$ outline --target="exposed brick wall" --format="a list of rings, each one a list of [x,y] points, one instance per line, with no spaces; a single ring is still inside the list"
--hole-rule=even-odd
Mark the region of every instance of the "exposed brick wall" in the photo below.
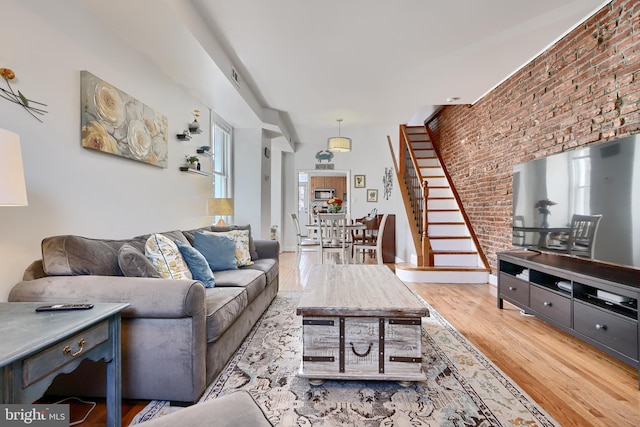
[[[496,253],[511,248],[512,174],[514,164],[640,132],[640,2],[636,0],[615,0],[479,101],[474,106],[450,106],[443,109],[435,121],[435,139],[476,234],[494,272],[496,268]]]

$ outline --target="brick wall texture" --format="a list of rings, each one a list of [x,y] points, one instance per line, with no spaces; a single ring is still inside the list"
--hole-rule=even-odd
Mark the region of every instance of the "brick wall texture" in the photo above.
[[[614,0],[601,10],[472,106],[446,106],[433,122],[434,138],[475,232],[494,273],[496,268],[496,253],[511,248],[512,182],[513,166],[518,163],[626,136],[640,132],[640,0]]]

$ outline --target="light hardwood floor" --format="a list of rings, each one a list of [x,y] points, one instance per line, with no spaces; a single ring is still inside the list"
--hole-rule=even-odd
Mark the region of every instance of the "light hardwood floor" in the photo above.
[[[417,292],[540,405],[557,421],[563,426],[640,426],[640,395],[637,370],[535,318],[521,315],[519,309],[507,303],[502,311],[496,308],[496,287],[489,285],[466,285],[407,283],[409,287]],[[302,253],[299,266],[295,266],[295,253],[287,252],[280,256],[280,291],[303,289],[308,277],[310,266],[317,262],[317,255],[313,253]],[[122,425],[127,426],[133,418],[147,403],[143,401],[124,401]],[[85,427],[105,426],[105,410],[103,401],[98,406],[92,415],[81,425]],[[72,414],[84,413],[78,405],[72,405]]]

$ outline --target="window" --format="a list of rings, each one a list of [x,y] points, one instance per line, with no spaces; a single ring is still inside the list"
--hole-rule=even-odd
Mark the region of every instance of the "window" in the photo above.
[[[232,128],[219,117],[214,117],[213,134],[213,197],[218,198],[227,198],[232,197],[231,151],[232,143]]]

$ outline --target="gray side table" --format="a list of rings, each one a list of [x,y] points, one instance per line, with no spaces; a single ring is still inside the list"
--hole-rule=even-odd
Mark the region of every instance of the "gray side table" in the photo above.
[[[120,312],[130,305],[126,303],[96,303],[92,309],[86,310],[43,312],[35,313],[35,308],[46,303],[13,303],[0,303],[0,365],[4,371],[0,385],[0,403],[32,403],[41,397],[58,374],[71,372],[84,360],[105,360],[107,364],[107,426],[112,427],[119,427],[121,423],[121,389]]]

